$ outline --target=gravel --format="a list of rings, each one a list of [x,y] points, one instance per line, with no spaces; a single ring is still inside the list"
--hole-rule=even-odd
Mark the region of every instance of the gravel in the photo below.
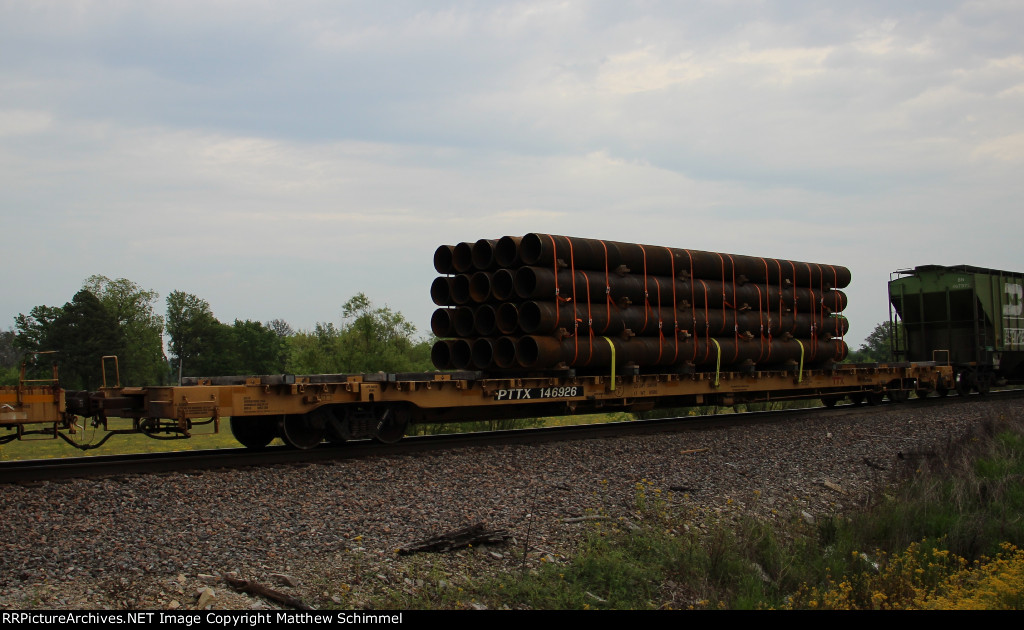
[[[521,570],[521,550],[529,544],[528,566],[567,558],[588,523],[564,520],[594,514],[635,519],[638,485],[681,506],[728,520],[749,513],[765,519],[814,518],[863,505],[868,495],[918,465],[913,455],[939,449],[988,418],[1022,416],[1015,401],[976,401],[915,409],[913,402],[848,417],[841,413],[797,422],[534,445],[497,446],[300,466],[251,468],[188,474],[136,476],[3,487],[0,512],[5,532],[0,563],[0,609],[195,609],[204,590],[203,607],[243,609],[275,608],[277,604],[229,590],[221,579],[224,574],[255,581],[319,607],[363,608],[383,589],[455,588],[469,578]],[[481,522],[510,533],[510,544],[441,554],[395,555],[395,550],[411,542]]]

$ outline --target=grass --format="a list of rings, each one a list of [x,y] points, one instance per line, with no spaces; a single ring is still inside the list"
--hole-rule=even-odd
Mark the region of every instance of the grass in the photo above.
[[[67,443],[63,439],[34,435],[0,445],[0,461],[110,455],[129,453],[147,453],[242,447],[231,434],[227,419],[220,422],[220,432],[213,433],[212,425],[196,426],[191,439],[158,440],[141,434],[129,435],[115,435],[97,449],[81,450]],[[107,434],[103,430],[90,428],[86,423],[86,428],[80,428],[73,437],[79,443],[85,445],[96,444]],[[131,427],[131,420],[112,419],[107,426],[112,429],[127,429]],[[0,430],[0,438],[9,432]]]

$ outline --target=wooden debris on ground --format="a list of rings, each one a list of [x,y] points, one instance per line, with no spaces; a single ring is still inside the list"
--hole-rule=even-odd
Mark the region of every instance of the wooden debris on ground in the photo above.
[[[223,580],[231,587],[237,591],[264,597],[290,607],[301,610],[311,610],[313,609],[299,599],[260,584],[254,581],[235,578],[226,575]]]
[[[821,482],[825,487],[835,491],[841,494],[847,494],[846,490],[837,484],[828,480]]]
[[[397,550],[400,555],[406,555],[418,552],[446,552],[476,544],[503,544],[508,536],[507,532],[500,530],[488,530],[483,522],[460,529],[409,544]]]
[[[562,523],[576,523],[590,521],[609,521],[613,519],[609,516],[603,515],[587,515],[589,516],[572,517],[560,519]]]

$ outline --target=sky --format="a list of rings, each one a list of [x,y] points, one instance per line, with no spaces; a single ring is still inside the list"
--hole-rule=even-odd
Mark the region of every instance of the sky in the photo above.
[[[158,313],[170,291],[186,291],[208,301],[220,321],[285,319],[295,330],[341,319],[341,306],[358,292],[405,315],[424,336],[429,332],[433,251],[442,244],[538,232],[843,265],[851,270],[848,342],[855,348],[888,313],[886,285],[892,271],[926,264],[971,265],[1024,272],[1021,236],[1024,226],[1024,3],[1017,1],[486,1],[91,1],[0,0],[0,261],[0,330],[37,305],[63,305],[91,274],[128,279],[159,294]]]

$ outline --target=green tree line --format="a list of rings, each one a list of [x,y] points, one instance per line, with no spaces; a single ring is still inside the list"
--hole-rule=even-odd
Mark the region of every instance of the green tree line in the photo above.
[[[872,331],[858,349],[851,351],[845,362],[850,363],[882,363],[891,362],[896,360],[892,350],[891,336],[893,328],[889,321],[884,321],[875,325]],[[902,343],[903,335],[902,325],[897,325],[895,329],[897,336],[898,343]]]
[[[312,331],[296,330],[280,318],[267,322],[236,319],[231,325],[217,320],[208,301],[183,291],[172,291],[165,300],[165,315],[157,314],[159,295],[123,278],[114,280],[100,275],[88,277],[79,291],[63,306],[40,305],[16,317],[14,330],[0,331],[0,384],[15,384],[22,361],[34,367],[34,377],[49,375],[50,364],[57,363],[62,384],[69,389],[95,389],[104,384],[101,363],[104,356],[117,356],[121,386],[157,385],[177,382],[179,376],[220,376],[288,373],[302,374],[321,373],[397,372],[430,370],[430,340],[417,338],[415,328],[402,314],[387,307],[377,307],[361,292],[342,305],[340,322],[317,322]],[[113,384],[113,372],[108,368],[107,385]]]

